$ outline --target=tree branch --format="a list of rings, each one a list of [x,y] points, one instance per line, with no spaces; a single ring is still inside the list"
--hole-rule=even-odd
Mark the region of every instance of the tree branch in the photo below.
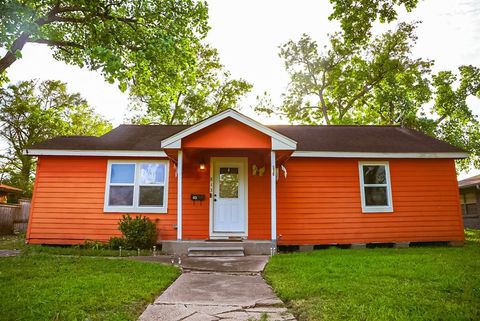
[[[172,115],[168,123],[170,125],[172,125],[175,119],[177,111],[178,111],[180,105],[180,101],[182,94],[183,93],[179,93],[177,96],[177,99],[175,103],[174,109],[172,113]]]
[[[45,39],[30,39],[27,41],[33,43],[46,44],[50,46],[63,47],[72,47],[82,49],[86,49],[83,45],[70,41],[55,40]]]
[[[439,126],[438,125],[447,117],[446,113],[445,115],[443,115],[438,119],[435,121],[435,125]]]
[[[0,61],[0,74],[1,74],[11,65],[17,60],[16,53],[17,51],[21,51],[28,40],[29,38],[29,34],[25,32],[23,32],[13,43],[10,49],[4,56]]]
[[[103,20],[115,20],[126,23],[134,28],[131,23],[138,23],[138,20],[132,17],[115,17],[108,13],[108,8],[103,8],[105,12],[96,11],[88,8],[75,6],[62,8],[58,2],[48,13],[46,16],[38,18],[34,23],[40,26],[54,22],[84,23],[89,21],[87,17],[81,18],[56,16],[60,13],[76,12],[89,13],[91,17],[97,17]],[[32,35],[24,31],[13,43],[9,50],[7,52],[0,60],[0,75],[17,60],[16,52],[21,51],[27,42],[35,42],[60,47],[74,47],[84,49],[82,45],[73,42],[42,39],[32,40],[28,39]]]

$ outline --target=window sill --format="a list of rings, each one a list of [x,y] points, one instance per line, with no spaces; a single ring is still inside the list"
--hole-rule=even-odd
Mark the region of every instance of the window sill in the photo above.
[[[105,213],[143,213],[162,214],[166,214],[167,212],[167,208],[147,208],[149,207],[144,208],[124,207],[105,207],[104,210]]]
[[[393,207],[363,207],[362,209],[362,213],[392,213],[393,211]]]

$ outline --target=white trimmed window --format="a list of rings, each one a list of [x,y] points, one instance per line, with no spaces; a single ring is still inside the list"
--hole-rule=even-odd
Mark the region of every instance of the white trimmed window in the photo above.
[[[168,161],[109,161],[108,163],[104,210],[106,212],[110,212],[167,213],[168,187]]]
[[[389,166],[388,162],[359,162],[359,170],[361,194],[362,210],[364,213],[387,212],[392,212],[393,210],[391,186],[390,179]]]

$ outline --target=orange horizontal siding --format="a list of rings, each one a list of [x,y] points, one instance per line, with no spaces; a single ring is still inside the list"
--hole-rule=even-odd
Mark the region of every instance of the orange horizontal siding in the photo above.
[[[463,226],[460,209],[455,169],[453,160],[431,159],[401,159],[389,160],[393,199],[394,213],[362,213],[358,167],[358,159],[291,158],[286,164],[288,175],[286,179],[282,174],[277,183],[277,233],[280,244],[315,244],[412,241],[440,241],[463,240]],[[59,244],[77,244],[89,239],[106,241],[112,236],[120,235],[117,226],[122,213],[103,213],[105,184],[108,158],[99,157],[41,157],[38,165],[27,238],[32,243]],[[248,157],[248,239],[270,240],[270,195],[269,152],[264,150],[229,152],[207,150],[186,155],[183,176],[183,239],[207,239],[209,235],[209,163],[210,157],[233,156]],[[172,163],[170,169],[168,199],[168,214],[145,214],[156,222],[160,239],[176,239],[176,195],[177,181]],[[267,167],[267,173],[263,176],[252,176],[251,169],[253,164]],[[189,194],[205,194],[206,198],[204,202],[192,202]],[[199,159],[207,165],[206,171],[198,172]]]
[[[440,241],[463,240],[463,225],[460,210],[454,161],[446,159],[389,159],[394,213],[362,213],[358,164],[358,159],[291,158],[287,163],[288,176],[286,180],[282,175],[277,185],[277,232],[280,244],[340,244],[374,242],[417,241]]]
[[[77,244],[89,240],[108,241],[109,237],[121,235],[118,229],[118,222],[124,213],[107,213],[103,212],[104,202],[104,196],[108,159],[104,157],[63,157],[43,156],[39,158],[35,181],[27,239],[30,243],[45,244]],[[176,233],[176,187],[177,187],[174,167],[170,164],[169,188],[168,197],[168,213],[148,214],[140,214],[146,216],[156,223],[159,234],[159,239],[176,239]],[[132,217],[139,214],[131,213]]]

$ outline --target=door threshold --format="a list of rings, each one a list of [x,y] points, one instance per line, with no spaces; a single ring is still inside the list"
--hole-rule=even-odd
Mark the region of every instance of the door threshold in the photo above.
[[[206,241],[213,242],[241,242],[247,237],[237,236],[212,236]]]

